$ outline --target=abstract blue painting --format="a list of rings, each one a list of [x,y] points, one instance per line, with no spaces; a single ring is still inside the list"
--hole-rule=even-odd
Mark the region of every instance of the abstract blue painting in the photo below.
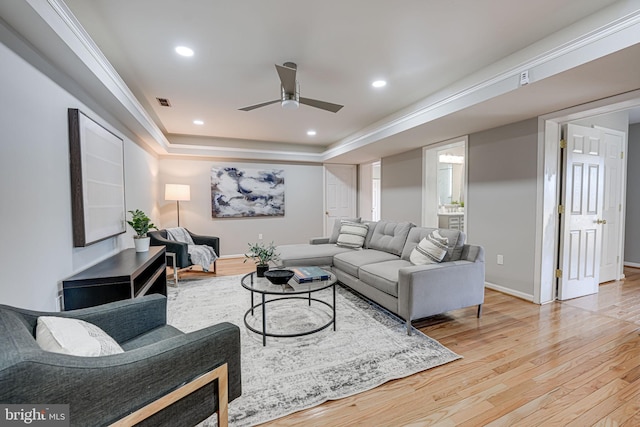
[[[211,173],[212,217],[219,218],[274,216],[284,216],[285,210],[285,193],[284,170],[280,169],[269,170],[261,169],[226,167],[213,167]]]

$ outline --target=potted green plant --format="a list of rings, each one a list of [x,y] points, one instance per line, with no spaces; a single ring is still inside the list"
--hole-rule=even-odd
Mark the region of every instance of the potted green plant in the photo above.
[[[249,243],[249,253],[246,253],[244,262],[251,258],[256,264],[256,273],[258,277],[264,277],[264,272],[269,271],[269,262],[279,259],[273,242],[267,245],[261,242],[257,243]]]
[[[136,234],[134,237],[134,243],[136,252],[145,252],[149,250],[150,240],[146,233],[151,229],[157,229],[157,227],[152,223],[150,219],[143,211],[137,209],[128,211],[131,215],[132,219],[126,222],[132,227]]]

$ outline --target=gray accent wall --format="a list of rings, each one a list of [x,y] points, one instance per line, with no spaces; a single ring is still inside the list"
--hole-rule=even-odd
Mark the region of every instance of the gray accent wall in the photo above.
[[[260,233],[265,244],[272,241],[276,244],[307,243],[311,237],[323,236],[323,169],[321,165],[278,163],[253,163],[237,161],[215,162],[209,159],[188,158],[167,158],[160,160],[159,201],[161,217],[159,226],[164,228],[177,226],[176,202],[164,201],[164,183],[189,184],[191,188],[191,201],[180,203],[180,225],[196,233],[216,236],[220,238],[220,251],[222,256],[241,255],[247,252],[248,243],[258,242]],[[229,218],[212,218],[211,189],[211,170],[213,166],[219,167],[230,166],[241,168],[283,169],[285,180],[285,215],[281,217]]]
[[[468,193],[466,227],[469,242],[483,246],[486,252],[486,281],[510,293],[533,300],[534,286],[535,212],[536,207],[537,147],[538,130],[537,118],[528,120],[470,135],[468,145]],[[420,225],[422,218],[422,149],[418,149],[381,159],[381,218],[389,220],[408,220]],[[504,265],[497,265],[497,255],[503,255]]]
[[[383,158],[381,162],[381,219],[394,221],[410,221],[417,225],[421,225],[422,217],[422,149],[420,148],[400,154]]]
[[[78,108],[106,128],[124,139],[125,183],[125,202],[128,209],[142,209],[157,221],[156,197],[158,160],[122,134],[123,129],[105,119],[26,60],[43,62],[39,56],[5,27],[0,20],[0,128],[3,132],[0,147],[0,218],[2,222],[2,243],[0,247],[0,269],[2,276],[0,283],[0,303],[38,310],[55,310],[61,280],[128,247],[133,247],[132,231],[83,248],[74,248],[72,241],[71,196],[67,108]]]
[[[467,224],[470,242],[484,247],[486,259],[486,281],[525,298],[533,298],[534,288],[535,229],[536,209],[537,146],[538,130],[536,118],[469,135],[468,182]],[[497,255],[503,255],[504,265],[497,265]]]
[[[640,164],[640,124],[634,124],[629,127],[628,139],[627,166],[627,192],[626,197],[625,230],[624,259],[625,263],[640,264],[640,191],[638,191],[638,185],[640,182]]]

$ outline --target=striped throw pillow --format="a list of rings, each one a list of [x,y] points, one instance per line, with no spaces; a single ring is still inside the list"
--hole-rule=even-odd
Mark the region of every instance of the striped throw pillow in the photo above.
[[[410,262],[416,265],[421,265],[433,263],[441,263],[447,252],[448,242],[448,238],[442,237],[437,230],[435,230],[423,239],[419,243],[410,254]]]
[[[363,245],[368,232],[368,228],[367,224],[347,221],[343,221],[340,229],[340,233],[336,242],[337,246],[349,248],[361,248]]]

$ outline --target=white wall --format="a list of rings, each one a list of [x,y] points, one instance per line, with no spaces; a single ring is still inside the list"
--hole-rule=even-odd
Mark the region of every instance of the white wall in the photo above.
[[[4,44],[0,44],[0,129],[2,133],[0,148],[0,219],[2,226],[2,243],[0,247],[0,269],[2,276],[0,283],[0,303],[40,310],[54,310],[61,280],[127,247],[132,247],[131,233],[108,239],[85,248],[73,248],[72,235],[67,108],[78,108],[122,138],[122,133],[104,121],[78,100],[24,60]],[[140,208],[156,218],[155,199],[157,160],[125,137],[125,192],[127,209]]]
[[[263,242],[268,243],[272,241],[276,244],[305,243],[312,237],[323,236],[323,168],[319,165],[272,163],[248,163],[235,161],[223,162],[216,162],[206,159],[162,158],[160,162],[160,177],[158,185],[161,224],[162,228],[177,226],[176,202],[164,201],[164,185],[167,183],[191,185],[191,201],[180,203],[180,225],[197,234],[219,236],[221,256],[242,255],[247,251],[248,243],[258,242],[258,234],[262,234]],[[283,169],[285,178],[285,217],[235,218],[212,218],[211,191],[211,170],[213,166],[232,166],[242,168],[252,168]]]

